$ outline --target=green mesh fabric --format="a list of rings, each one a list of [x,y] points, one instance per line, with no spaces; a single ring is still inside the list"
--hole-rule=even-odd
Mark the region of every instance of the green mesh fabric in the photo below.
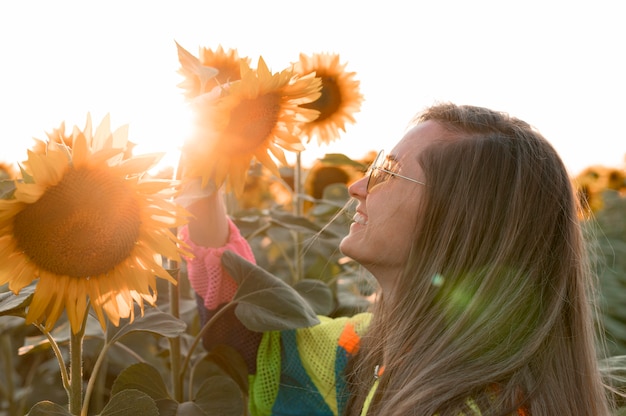
[[[271,411],[273,404],[278,392],[280,377],[281,361],[280,332],[268,332],[263,335],[257,354],[257,373],[252,378],[250,383],[249,406],[251,415],[256,416],[268,416],[272,414]]]
[[[321,323],[312,327],[289,331],[265,333],[260,343],[257,358],[257,374],[250,380],[250,411],[252,415],[340,415],[345,403],[345,381],[343,376],[348,357],[356,351],[360,337],[366,331],[371,315],[366,313],[349,318],[334,318],[320,317]]]

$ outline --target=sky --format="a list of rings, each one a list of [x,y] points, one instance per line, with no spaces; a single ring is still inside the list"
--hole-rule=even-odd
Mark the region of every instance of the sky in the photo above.
[[[43,1],[0,1],[0,161],[11,163],[26,159],[26,149],[64,121],[68,129],[75,125],[83,129],[88,112],[96,125],[108,113],[113,128],[129,124],[129,139],[136,144],[135,153],[165,152],[163,164],[176,164],[177,150],[189,133],[190,115],[183,101],[175,41],[197,56],[199,47],[234,49],[255,63],[260,55],[274,73],[297,61],[300,53],[335,52],[360,82],[364,101],[354,124],[349,124],[339,140],[328,145],[309,144],[302,157],[305,164],[327,153],[342,153],[358,159],[371,150],[391,149],[403,134],[409,120],[422,109],[437,102],[479,105],[509,113],[534,125],[557,149],[572,175],[591,165],[625,167],[626,133],[622,127],[626,108],[626,63],[624,57],[626,37],[621,1],[533,0],[518,2],[501,0],[411,1],[319,0],[312,2],[297,0],[161,1],[118,0],[100,1]]]

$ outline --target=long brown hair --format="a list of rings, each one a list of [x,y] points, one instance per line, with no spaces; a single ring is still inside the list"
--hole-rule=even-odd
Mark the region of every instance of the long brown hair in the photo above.
[[[384,363],[385,369],[368,415],[451,415],[469,409],[467,399],[471,397],[485,415],[511,415],[521,409],[533,416],[552,415],[605,416],[611,410],[600,372],[592,308],[593,280],[586,263],[584,245],[577,214],[577,202],[566,169],[553,147],[530,125],[509,115],[479,107],[439,104],[416,116],[415,123],[433,119],[449,133],[418,156],[426,184],[418,213],[419,219],[407,264],[392,293],[385,293],[374,309],[373,321],[358,355],[352,360],[348,376],[351,393],[347,414],[358,414],[372,383],[374,366]]]

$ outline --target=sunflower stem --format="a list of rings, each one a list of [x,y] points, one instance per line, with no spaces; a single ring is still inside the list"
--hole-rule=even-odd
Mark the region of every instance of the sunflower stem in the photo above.
[[[231,308],[236,306],[238,302],[232,301],[218,310],[204,325],[196,336],[189,348],[189,350],[181,367],[179,382],[182,386],[186,371],[190,364],[193,353],[195,349],[199,344],[202,340],[204,335],[213,324],[227,311]],[[190,397],[192,397],[193,389],[193,380],[194,379],[190,378],[189,385],[189,391]]]
[[[170,349],[170,364],[171,370],[170,374],[172,387],[173,391],[174,399],[180,403],[184,402],[183,393],[183,384],[179,381],[181,370],[181,339],[179,335],[173,338],[168,338]],[[170,307],[170,314],[174,317],[178,319],[180,316],[179,291],[178,284],[174,284],[170,282],[168,286],[168,291]],[[177,261],[170,259],[163,259],[167,264],[167,269],[171,276],[178,282],[180,282],[180,269]],[[182,167],[183,169],[184,158],[182,152],[179,156],[179,160],[175,167],[173,174],[173,179],[177,181],[182,180],[183,176]],[[170,229],[174,235],[178,235],[178,228]]]
[[[0,336],[0,349],[2,353],[2,364],[4,365],[6,377],[5,376],[6,386],[0,386],[0,397],[4,397],[9,402],[8,406],[12,411],[15,407],[15,392],[14,373],[12,370],[14,367],[12,342],[8,331]]]
[[[82,351],[85,326],[85,321],[77,334],[70,330],[70,387],[69,410],[72,415],[80,415],[82,408],[82,396],[83,390],[82,369],[82,360],[83,356]]]
[[[34,323],[35,326],[45,335],[49,342],[57,360],[59,365],[62,381],[63,386],[68,396],[68,403],[69,403],[71,395],[69,374],[68,374],[64,359],[57,343],[50,333],[42,324]]]
[[[181,365],[181,341],[179,336],[169,338],[170,352],[171,377],[173,392],[175,400],[182,404],[183,400],[183,387],[180,381]],[[170,312],[173,317],[180,318],[179,291],[177,285],[170,283],[169,286],[169,292]],[[177,266],[177,262],[173,260],[169,260],[169,271],[176,280],[179,281],[179,270]]]
[[[301,152],[296,152],[296,163],[294,175],[295,205],[295,215],[299,217],[303,216],[304,207],[303,209],[302,186],[302,171]],[[302,236],[300,232],[295,231],[295,282],[301,281],[304,277],[303,255],[302,248]]]
[[[81,416],[86,416],[88,413],[89,404],[91,397],[93,391],[100,372],[100,369],[107,355],[108,350],[111,344],[108,342],[106,342],[107,337],[106,332],[104,337],[105,341],[92,370],[92,373],[87,385],[85,393],[85,399],[82,408],[81,412]]]

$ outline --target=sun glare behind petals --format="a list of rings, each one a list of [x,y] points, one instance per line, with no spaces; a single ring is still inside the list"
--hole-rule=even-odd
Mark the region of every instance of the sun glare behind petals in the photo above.
[[[298,152],[304,149],[299,135],[301,123],[316,119],[318,111],[304,108],[300,105],[309,103],[320,97],[321,80],[311,76],[299,77],[289,69],[273,74],[261,56],[255,71],[242,61],[240,69],[241,79],[230,83],[211,99],[197,99],[192,105],[197,120],[195,133],[183,148],[184,174],[186,178],[201,177],[204,185],[211,180],[218,187],[225,183],[228,189],[241,194],[252,161],[257,160],[278,176],[277,162],[287,164],[284,151]]]

